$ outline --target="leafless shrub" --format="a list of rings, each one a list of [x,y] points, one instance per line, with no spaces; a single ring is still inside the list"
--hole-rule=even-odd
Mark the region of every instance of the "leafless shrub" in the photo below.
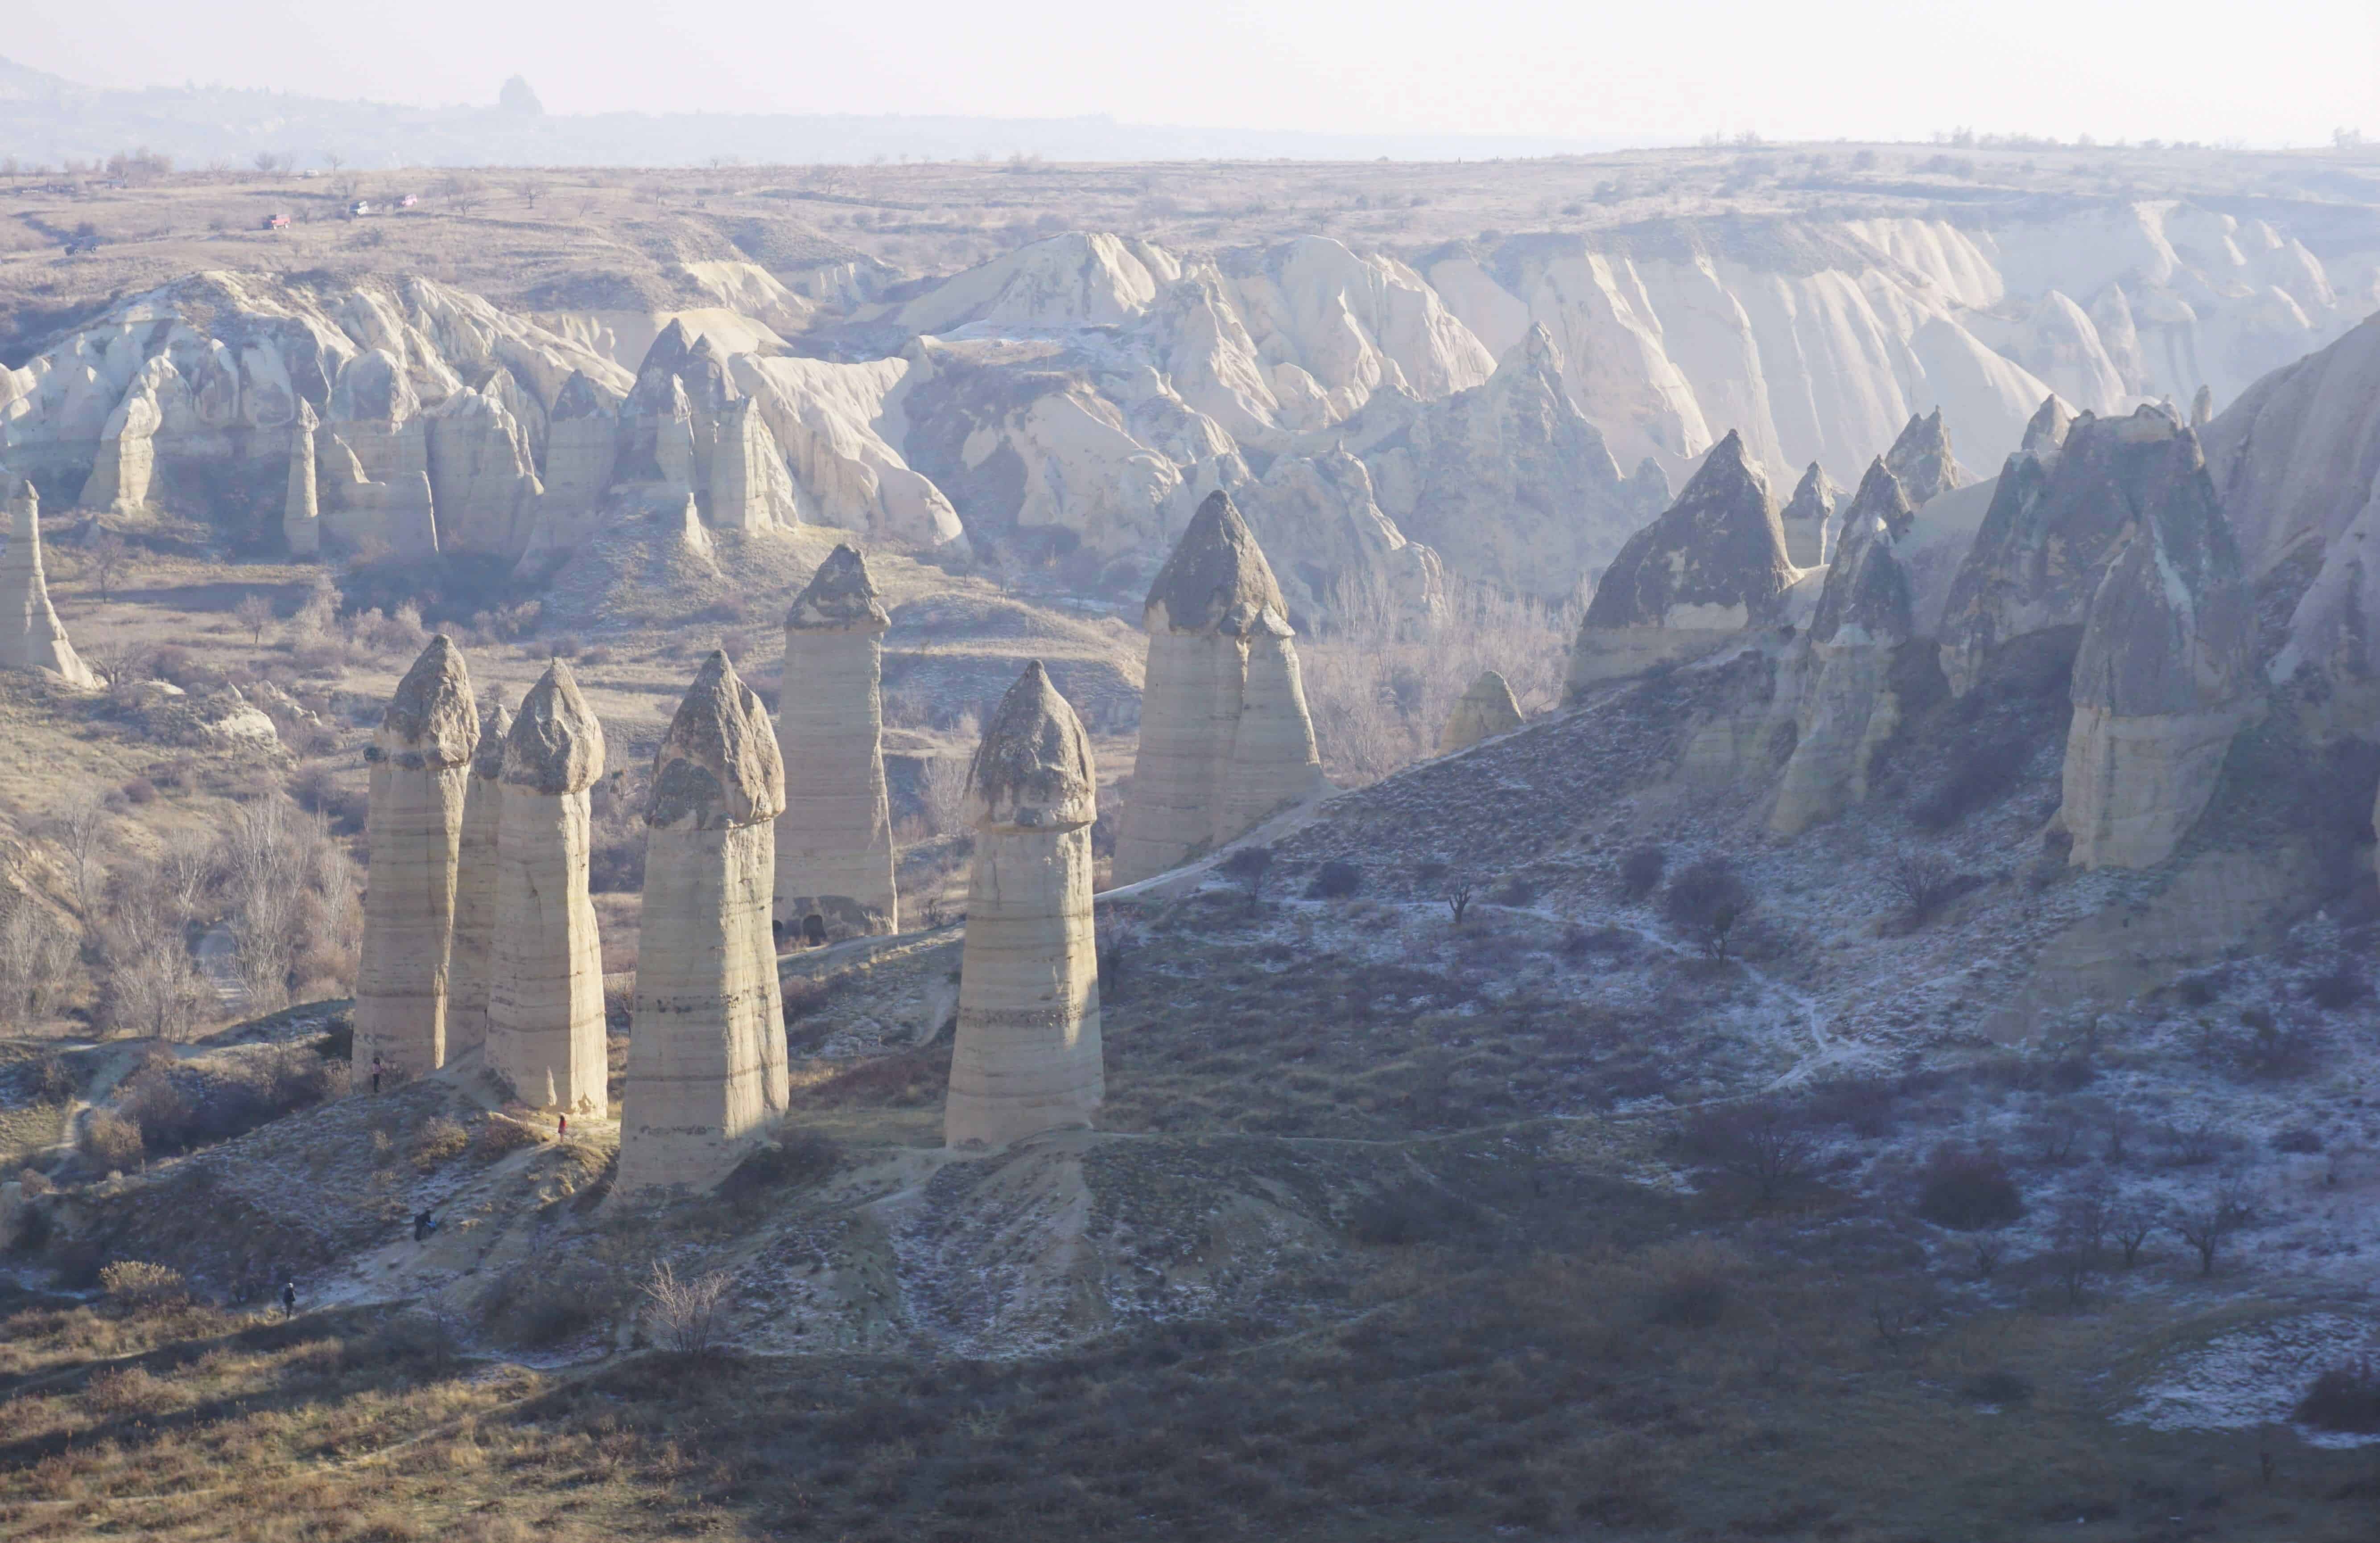
[[[2253,1212],[2253,1192],[2245,1175],[2235,1171],[2220,1175],[2213,1185],[2176,1209],[2173,1220],[2174,1228],[2199,1257],[2202,1275],[2212,1275],[2221,1249],[2228,1238],[2250,1220]]]
[[[657,1337],[678,1354],[698,1357],[708,1355],[712,1347],[721,1303],[730,1281],[726,1273],[716,1271],[689,1279],[681,1279],[668,1261],[657,1261],[641,1289],[648,1303],[650,1322]]]
[[[46,822],[46,834],[60,848],[79,913],[89,922],[93,914],[93,905],[105,881],[104,848],[114,819],[96,796],[82,791],[72,796]]]
[[[180,1272],[165,1266],[140,1260],[121,1260],[105,1265],[100,1272],[100,1285],[110,1300],[128,1306],[145,1307],[177,1304],[188,1298],[188,1285]]]
[[[213,996],[194,966],[183,929],[172,914],[169,898],[149,884],[125,885],[102,931],[101,1019],[114,1032],[177,1041],[190,1037],[213,1005]]]
[[[1261,886],[1273,860],[1273,854],[1270,846],[1245,846],[1232,853],[1220,866],[1218,872],[1246,884],[1250,906],[1256,905],[1260,899]]]
[[[1888,887],[1900,904],[1901,923],[1912,930],[1922,927],[1958,893],[1960,885],[1958,871],[1946,858],[1932,853],[1904,851],[1896,857],[1887,873]]]
[[[1725,961],[1730,935],[1753,903],[1751,892],[1728,858],[1716,856],[1698,860],[1672,879],[1663,897],[1663,915],[1675,925],[1693,933],[1712,959]]]
[[[261,593],[250,592],[241,598],[232,611],[239,626],[250,633],[252,645],[261,645],[261,631],[274,620],[273,606]]]
[[[963,756],[938,756],[925,761],[920,781],[920,793],[924,817],[932,833],[945,835],[960,833],[968,828],[967,808],[968,760]],[[964,744],[972,744],[981,737],[977,715],[970,713],[961,717],[953,732]]]
[[[321,974],[334,981],[351,981],[360,930],[352,866],[319,816],[306,815],[287,796],[275,792],[242,806],[215,844],[214,862],[218,888],[236,944],[237,967],[253,1008],[277,1009],[308,974]]]
[[[1808,1171],[1815,1148],[1799,1111],[1765,1098],[1749,1103],[1724,1106],[1704,1112],[1686,1133],[1689,1148],[1704,1160],[1751,1184],[1757,1205],[1771,1204]]]
[[[123,1171],[136,1167],[145,1156],[145,1146],[140,1126],[107,1111],[96,1111],[88,1115],[78,1141],[79,1149],[102,1170]]]
[[[1620,860],[1619,872],[1623,893],[1628,899],[1640,901],[1651,894],[1660,882],[1666,865],[1666,850],[1660,844],[1646,843],[1633,847]]]
[[[47,1016],[69,980],[78,956],[77,940],[71,928],[53,915],[46,906],[12,890],[0,890],[0,1027],[18,1027]]]
[[[2129,1268],[2135,1264],[2147,1240],[2164,1221],[2165,1208],[2151,1197],[2137,1196],[2112,1203],[2108,1217],[2109,1234],[2119,1245],[2124,1265]]]

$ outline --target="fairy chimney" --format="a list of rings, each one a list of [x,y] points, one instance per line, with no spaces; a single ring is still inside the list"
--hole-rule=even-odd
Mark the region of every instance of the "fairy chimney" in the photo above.
[[[469,769],[478,737],[477,711],[464,658],[451,638],[436,635],[401,679],[366,755],[370,769],[367,837],[370,861],[354,1007],[353,1056],[358,1066],[378,1066],[404,1079],[434,1071],[446,1062],[453,928]]]
[[[1493,670],[1480,674],[1456,703],[1439,736],[1439,752],[1444,754],[1459,750],[1486,738],[1520,727],[1524,720],[1519,706],[1504,676]]]
[[[977,836],[970,880],[956,1032],[944,1115],[949,1145],[1001,1145],[1043,1130],[1087,1124],[1103,1094],[1089,828],[1096,817],[1096,777],[1088,741],[1074,711],[1036,661],[1002,699],[969,768],[969,796]]]
[[[315,447],[318,419],[311,405],[300,397],[291,430],[289,462],[282,528],[289,552],[295,556],[313,556],[321,550],[320,517]]]
[[[681,704],[657,758],[647,809],[648,848],[618,1181],[625,1192],[682,1185],[705,1188],[725,1175],[761,1130],[784,1113],[788,1099],[785,1036],[770,919],[775,822],[784,805],[784,773],[767,712],[722,651],[712,652]]]
[[[1151,588],[1143,616],[1149,638],[1139,751],[1113,862],[1117,883],[1132,883],[1179,865],[1199,851],[1227,843],[1281,808],[1316,793],[1322,785],[1319,759],[1282,598],[1262,551],[1229,495],[1218,490],[1203,503]]]
[[[456,881],[448,998],[446,1053],[448,1061],[485,1047],[490,973],[495,920],[503,757],[514,717],[499,699],[488,711],[472,759],[465,799]]]
[[[889,623],[860,553],[841,544],[825,560],[786,613],[778,731],[787,792],[776,835],[774,915],[791,929],[818,915],[831,934],[887,933],[899,929],[888,794],[881,750],[880,641]]]
[[[589,790],[604,770],[603,731],[565,663],[556,660],[528,693],[507,736],[503,762],[494,942],[492,951],[485,1064],[516,1097],[536,1108],[599,1117],[607,1112],[606,1040],[600,942],[588,887],[590,808]]]
[[[1839,490],[1815,460],[1809,465],[1779,516],[1790,562],[1798,568],[1824,567],[1831,554],[1830,540],[1837,508]]]
[[[30,482],[0,469],[0,487],[6,488],[10,534],[5,553],[0,553],[0,668],[51,671],[76,686],[96,686],[98,678],[75,651],[47,594],[39,529],[38,494]]]

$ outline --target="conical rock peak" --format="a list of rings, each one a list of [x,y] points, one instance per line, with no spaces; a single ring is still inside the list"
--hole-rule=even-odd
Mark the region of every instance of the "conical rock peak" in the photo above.
[[[527,695],[506,741],[503,779],[511,785],[549,796],[584,791],[604,772],[605,746],[601,725],[582,696],[566,663],[556,659]]]
[[[759,699],[739,677],[723,651],[714,650],[706,660],[675,714],[656,759],[652,788],[645,816],[650,826],[663,827],[690,821],[705,827],[757,824],[775,818],[784,808],[784,780],[779,748],[770,718]]]
[[[1218,489],[1203,502],[1152,585],[1147,602],[1148,620],[1154,629],[1161,608],[1164,626],[1175,632],[1249,633],[1267,608],[1284,617],[1287,612],[1275,578],[1254,536],[1229,494]]]
[[[388,704],[373,747],[376,752],[409,768],[452,768],[472,760],[479,735],[478,711],[462,651],[449,636],[434,635],[401,680]]]
[[[835,546],[789,608],[784,624],[790,627],[824,630],[882,629],[889,626],[889,615],[880,601],[862,553],[846,543]]]
[[[1088,739],[1074,710],[1053,685],[1041,662],[1036,660],[1005,695],[995,711],[970,766],[969,786],[978,825],[1058,829],[1086,826],[1096,818],[1096,777]]]

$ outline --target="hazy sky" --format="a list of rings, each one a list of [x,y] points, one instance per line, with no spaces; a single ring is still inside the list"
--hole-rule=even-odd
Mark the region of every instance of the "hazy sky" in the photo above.
[[[0,55],[92,84],[215,83],[427,104],[491,102],[504,76],[524,72],[552,112],[695,110],[1042,115],[1108,114],[1132,121],[1287,129],[1548,134],[1665,144],[1750,129],[1768,138],[1918,138],[1962,125],[1987,131],[2308,144],[2346,125],[2380,135],[2380,0],[2144,3],[2104,0],[1836,0],[1803,5],[1713,0],[1490,0],[1486,4],[1233,0],[1152,5],[1077,0],[915,0],[874,6],[786,0],[713,0],[661,6],[613,0],[82,0],[59,5],[20,0],[0,37]]]

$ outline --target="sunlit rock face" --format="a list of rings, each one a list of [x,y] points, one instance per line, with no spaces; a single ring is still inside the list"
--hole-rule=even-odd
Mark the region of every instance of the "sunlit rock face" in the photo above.
[[[1088,828],[1096,818],[1096,778],[1088,740],[1073,711],[1037,661],[1007,693],[991,719],[970,768],[970,798],[976,832],[956,1027],[945,1114],[946,1143],[999,1146],[1045,1130],[1088,1124],[1104,1094]]]
[[[590,807],[588,791],[605,767],[603,731],[565,663],[556,660],[526,696],[508,735],[503,763],[495,933],[492,954],[485,1063],[519,1100],[541,1110],[601,1116],[609,1106],[600,940],[588,886]]]
[[[1114,870],[1118,883],[1131,883],[1178,865],[1195,854],[1235,838],[1257,822],[1321,787],[1319,761],[1281,595],[1263,553],[1229,496],[1218,492],[1202,505],[1149,591],[1143,617],[1149,638],[1139,755],[1117,845]]]
[[[1912,417],[1884,457],[1885,466],[1892,472],[1912,507],[1920,507],[1940,494],[1965,485],[1973,480],[1956,460],[1939,407],[1929,415]]]
[[[770,914],[775,821],[784,806],[783,772],[769,715],[722,652],[713,652],[682,701],[657,758],[645,819],[648,830],[641,932],[624,1109],[618,1182],[624,1192],[678,1185],[706,1187],[724,1176],[788,1103],[786,1046]]]
[[[831,553],[787,611],[777,733],[786,776],[785,810],[777,822],[774,916],[792,929],[817,914],[832,936],[897,931],[899,919],[888,793],[881,750],[881,638],[890,622],[858,551],[842,544]]]
[[[498,886],[499,842],[503,796],[502,766],[514,715],[499,700],[492,705],[482,724],[470,766],[458,852],[447,1014],[446,1055],[448,1060],[484,1049]]]
[[[1781,522],[1763,475],[1747,457],[1741,437],[1731,431],[1713,448],[1671,507],[1629,540],[1602,578],[1584,617],[1570,660],[1566,692],[1572,697],[1600,683],[1640,673],[1657,664],[1702,657],[1742,635],[1746,628],[1778,621],[1796,573],[1787,552]]]
[[[432,638],[394,693],[367,756],[370,767],[367,828],[370,864],[354,1011],[356,1063],[410,1078],[437,1069],[447,1061],[453,934],[468,781],[480,727],[464,656],[449,638]]]
[[[1504,676],[1491,669],[1476,678],[1456,702],[1441,733],[1438,747],[1441,754],[1464,748],[1485,738],[1519,727],[1524,721],[1519,706]]]
[[[0,668],[49,671],[78,687],[96,686],[99,678],[78,656],[48,596],[41,543],[38,494],[30,482],[0,468],[0,493],[6,493],[9,537],[5,553],[0,553]]]
[[[299,401],[297,418],[289,429],[289,457],[285,483],[282,527],[285,541],[292,556],[311,557],[321,553],[321,517],[315,439],[320,422],[310,404]]]

